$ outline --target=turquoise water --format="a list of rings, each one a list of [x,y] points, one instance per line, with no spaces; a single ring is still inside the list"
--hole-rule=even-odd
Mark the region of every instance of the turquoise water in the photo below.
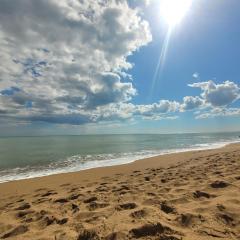
[[[78,136],[58,136],[36,137],[4,137],[0,138],[0,182],[15,180],[66,172],[72,172],[97,167],[115,165],[131,162],[138,159],[174,152],[191,150],[196,149],[204,149],[221,147],[229,143],[239,141],[239,137],[240,133],[216,133],[212,134],[171,134],[167,135],[159,134],[129,135],[100,135]]]

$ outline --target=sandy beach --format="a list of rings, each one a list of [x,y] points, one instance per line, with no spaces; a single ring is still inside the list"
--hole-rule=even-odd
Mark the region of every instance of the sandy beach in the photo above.
[[[72,240],[104,239],[108,240],[127,239],[149,239],[172,240],[183,239],[190,240],[195,239],[199,240],[216,239],[240,239],[240,144],[232,144],[219,149],[171,154],[137,161],[133,163],[118,166],[93,169],[74,173],[61,174],[38,178],[10,182],[0,184],[0,238],[5,239]]]

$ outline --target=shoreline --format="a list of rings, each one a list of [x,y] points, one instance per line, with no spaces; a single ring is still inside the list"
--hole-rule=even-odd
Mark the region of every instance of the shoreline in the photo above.
[[[57,183],[58,181],[63,182],[72,181],[75,176],[79,181],[88,182],[92,182],[102,177],[109,176],[115,174],[120,174],[124,172],[128,172],[137,168],[135,170],[148,168],[156,166],[166,168],[172,165],[180,163],[185,159],[189,159],[195,155],[205,155],[211,152],[215,153],[219,150],[221,152],[229,148],[236,146],[240,146],[240,143],[227,143],[223,146],[220,147],[201,150],[189,150],[159,155],[136,160],[130,162],[117,165],[106,166],[98,167],[71,172],[66,172],[53,174],[44,176],[34,177],[23,179],[14,180],[5,182],[0,182],[0,192],[4,191],[8,186],[11,188],[16,186],[22,191],[21,184],[31,184],[34,188],[34,184],[42,186],[45,185],[45,182],[50,182]],[[15,192],[19,192],[17,189]],[[88,178],[90,175],[91,179]]]
[[[105,163],[108,162],[105,166],[105,164],[97,166],[92,166],[80,169],[79,167],[74,170],[71,170],[72,166],[71,168],[65,168],[54,171],[56,172],[50,170],[49,173],[45,174],[41,173],[34,173],[30,176],[26,176],[27,173],[23,174],[22,176],[18,178],[12,179],[9,176],[9,180],[2,180],[0,181],[0,185],[4,183],[19,181],[23,180],[27,180],[45,177],[57,175],[62,174],[66,174],[77,173],[83,171],[107,167],[117,167],[123,165],[129,164],[146,159],[149,159],[167,155],[171,154],[186,153],[188,152],[203,151],[218,149],[225,147],[232,144],[239,144],[240,142],[240,141],[236,140],[235,141],[227,142],[221,142],[211,143],[211,146],[207,147],[208,146],[202,147],[198,147],[196,146],[203,145],[207,145],[205,144],[198,144],[189,148],[170,149],[162,150],[157,154],[149,154],[145,156],[141,157],[140,156],[127,159],[119,158],[120,159],[108,160],[101,160]],[[50,169],[46,169],[47,172]],[[99,163],[101,162],[100,160]],[[93,162],[88,162],[91,163]]]

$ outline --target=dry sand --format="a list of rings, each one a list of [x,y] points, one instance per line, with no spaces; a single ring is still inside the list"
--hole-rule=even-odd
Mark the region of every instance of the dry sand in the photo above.
[[[220,149],[172,154],[138,161],[125,165],[88,170],[75,173],[62,174],[45,177],[0,184],[0,239],[63,240],[93,240],[104,239],[108,240],[127,239],[148,239],[171,240],[184,239],[188,240],[235,239],[240,239],[240,144],[234,144]]]

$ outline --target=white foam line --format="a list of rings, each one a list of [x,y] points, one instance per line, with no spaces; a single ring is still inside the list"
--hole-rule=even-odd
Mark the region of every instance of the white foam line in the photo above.
[[[136,152],[134,156],[130,157],[122,157],[113,159],[89,161],[80,165],[75,162],[75,164],[67,167],[54,169],[55,170],[49,169],[45,169],[41,171],[29,171],[25,173],[12,174],[7,174],[1,177],[0,178],[0,183],[18,180],[35,178],[64,173],[68,173],[77,172],[83,170],[91,169],[95,168],[111,166],[115,166],[125,164],[152,157],[169,154],[176,153],[194,151],[205,150],[216,149],[221,148],[229,144],[236,143],[240,143],[240,140],[234,141],[228,141],[216,143],[201,144],[197,144],[189,148],[172,149],[168,149],[159,151],[155,151],[155,153],[149,154],[141,154],[141,152]],[[11,170],[16,172],[17,169]],[[154,152],[152,151],[145,151],[148,152]]]

